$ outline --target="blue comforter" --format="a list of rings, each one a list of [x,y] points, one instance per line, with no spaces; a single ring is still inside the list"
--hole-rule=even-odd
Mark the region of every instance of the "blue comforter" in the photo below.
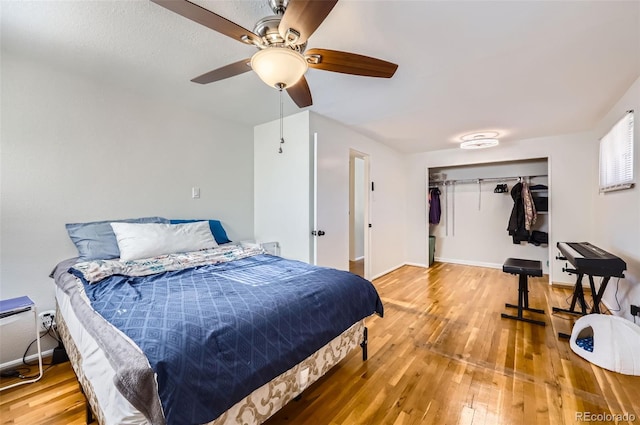
[[[85,290],[94,309],[133,340],[144,352],[157,376],[159,393],[167,424],[200,424],[214,419],[251,392],[303,360],[356,322],[374,313],[383,314],[383,306],[375,289],[370,282],[348,272],[313,266],[300,262],[261,254],[232,261],[141,277],[111,276],[95,284],[85,283]]]

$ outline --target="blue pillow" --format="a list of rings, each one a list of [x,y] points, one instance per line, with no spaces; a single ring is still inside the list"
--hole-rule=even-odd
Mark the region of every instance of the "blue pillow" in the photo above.
[[[120,255],[116,237],[110,224],[112,222],[141,223],[162,223],[169,224],[169,220],[161,217],[146,217],[142,218],[105,221],[82,223],[76,223],[66,224],[65,226],[70,237],[78,251],[79,257],[79,261],[86,261],[100,259],[107,259],[118,258]]]
[[[215,240],[218,244],[222,244],[232,242],[228,238],[226,232],[223,227],[219,220],[181,220],[171,219],[169,223],[174,224],[188,223],[202,221],[208,221],[210,228]]]

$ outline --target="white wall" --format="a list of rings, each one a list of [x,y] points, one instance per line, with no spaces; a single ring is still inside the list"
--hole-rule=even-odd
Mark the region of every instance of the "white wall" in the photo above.
[[[640,189],[637,185],[633,189],[599,194],[594,190],[594,234],[593,243],[598,246],[625,260],[627,267],[625,278],[620,280],[616,297],[616,279],[612,279],[604,295],[605,304],[612,310],[617,310],[620,303],[620,310],[613,313],[631,319],[630,304],[640,305]],[[590,149],[597,153],[599,148],[598,139],[605,135],[609,130],[624,114],[628,110],[635,110],[634,134],[635,176],[636,185],[640,180],[640,112],[640,79],[638,79],[604,117],[598,124],[591,139]],[[598,159],[597,154],[590,166],[598,171]],[[591,185],[597,188],[598,178],[597,173],[593,178]],[[636,322],[640,323],[640,319],[636,318]]]
[[[310,192],[311,188],[309,115],[307,111],[284,118],[283,131],[285,142],[282,146],[283,153],[279,153],[280,127],[279,121],[273,121],[254,127],[254,217],[255,239],[261,242],[277,241],[280,245],[280,256],[310,262],[311,251],[309,238],[311,230]]]
[[[335,187],[335,197],[339,202],[334,208],[345,212],[344,219],[333,231],[343,236],[344,242],[333,247],[348,267],[349,249],[349,222],[348,218],[349,204],[349,165],[350,149],[369,156],[369,166],[370,180],[375,183],[375,191],[370,194],[370,240],[369,277],[373,279],[405,263],[405,207],[407,203],[406,182],[406,157],[385,145],[356,132],[337,122],[312,112],[310,119],[312,133],[318,132],[321,142],[330,144],[334,157],[345,159],[332,164],[331,169],[334,174],[333,180],[345,183]]]
[[[253,234],[253,203],[252,128],[215,120],[170,99],[160,103],[98,80],[92,80],[50,67],[43,63],[3,52],[2,60],[0,256],[0,297],[4,299],[24,295],[31,296],[40,311],[54,308],[54,283],[47,277],[56,263],[77,253],[65,230],[64,223],[107,219],[158,215],[170,218],[215,218],[221,220],[232,240],[251,238]],[[34,332],[25,325],[1,326],[0,364],[20,358]],[[201,187],[201,199],[191,199],[191,186]]]
[[[370,178],[377,183],[370,203],[372,228],[370,232],[370,273],[373,278],[404,264],[404,211],[405,199],[404,156],[390,148],[325,117],[307,111],[285,118],[284,125],[285,142],[282,155],[277,153],[279,136],[279,121],[273,121],[255,127],[255,234],[258,241],[279,241],[281,245],[281,256],[311,262],[310,238],[312,214],[312,194],[310,190],[312,167],[309,149],[313,133],[317,133],[323,150],[330,153],[330,157],[322,158],[323,164],[322,170],[330,170],[332,182],[342,182],[333,186],[331,197],[334,204],[328,207],[334,212],[344,212],[344,220],[333,221],[322,242],[328,241],[329,232],[335,242],[331,246],[331,256],[340,259],[336,268],[348,270],[349,250],[349,168],[350,151],[354,150],[370,156]]]
[[[431,168],[429,172],[445,172],[447,180],[469,180],[474,182],[443,186],[440,184],[442,213],[440,224],[429,224],[430,235],[436,236],[436,261],[501,268],[505,259],[511,257],[542,261],[544,273],[548,273],[549,248],[545,245],[537,246],[524,242],[514,245],[512,237],[508,234],[507,227],[514,204],[510,193],[494,193],[497,182],[493,181],[481,182],[480,187],[474,180],[483,178],[490,179],[494,178],[523,176],[531,184],[547,184],[548,164],[546,158],[529,161],[517,161],[444,168]],[[548,232],[547,213],[539,213],[532,230]],[[517,181],[507,181],[510,190]],[[529,180],[526,176],[540,176]]]
[[[593,227],[592,196],[597,187],[593,187],[595,172],[593,164],[597,154],[592,148],[592,133],[581,133],[571,135],[541,138],[510,142],[491,149],[468,151],[457,148],[411,155],[408,160],[407,209],[407,262],[428,265],[427,237],[426,174],[428,168],[519,160],[548,157],[549,161],[549,183],[550,195],[549,234],[550,274],[554,282],[574,283],[574,278],[561,271],[563,263],[553,260],[556,252],[554,248],[558,241],[580,241],[593,239]]]

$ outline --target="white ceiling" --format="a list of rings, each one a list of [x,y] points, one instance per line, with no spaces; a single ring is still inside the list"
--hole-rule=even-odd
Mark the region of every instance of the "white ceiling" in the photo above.
[[[640,1],[388,1],[341,0],[310,39],[308,46],[348,51],[384,59],[400,65],[392,80],[360,77],[309,69],[307,76],[314,103],[311,110],[338,121],[403,152],[419,152],[456,146],[461,136],[472,132],[497,130],[503,142],[589,130],[640,75]],[[278,118],[279,100],[277,91],[266,86],[251,72],[204,86],[188,81],[202,73],[251,56],[255,50],[148,1],[1,1],[2,49],[97,79],[108,89],[113,84],[164,101],[196,108],[220,118],[254,125]],[[199,4],[249,29],[270,12],[266,0],[210,1],[197,0]],[[286,96],[285,113],[290,114],[299,110]]]

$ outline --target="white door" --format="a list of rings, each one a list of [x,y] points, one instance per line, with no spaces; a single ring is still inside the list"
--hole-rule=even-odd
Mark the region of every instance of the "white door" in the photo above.
[[[312,236],[313,254],[313,263],[320,266],[326,266],[349,271],[349,149],[334,141],[319,139],[318,133],[313,133],[314,166],[313,177],[314,184],[312,208],[313,216]]]

